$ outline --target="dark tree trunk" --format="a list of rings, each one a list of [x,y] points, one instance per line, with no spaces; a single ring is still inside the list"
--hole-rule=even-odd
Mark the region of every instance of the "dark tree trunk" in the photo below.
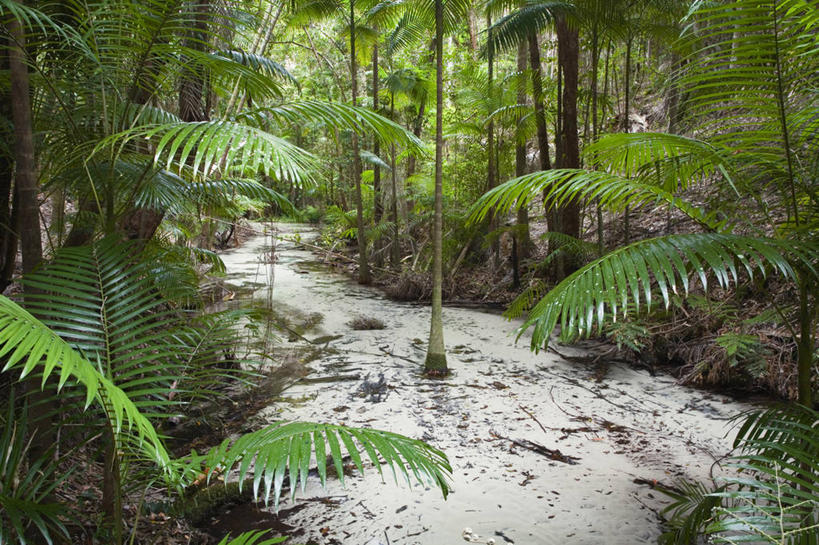
[[[9,32],[8,60],[10,83],[9,103],[14,130],[15,187],[14,212],[9,216],[17,216],[15,226],[18,230],[21,251],[23,274],[32,273],[42,261],[42,248],[37,171],[35,153],[28,67],[26,63],[26,41],[24,28],[16,18],[11,17],[7,25]],[[32,463],[45,457],[56,448],[57,436],[53,421],[57,408],[54,398],[42,391],[40,379],[35,371],[26,380],[24,386],[29,393],[28,417],[31,440],[28,456]],[[23,304],[36,293],[36,288],[23,284]]]
[[[579,59],[579,38],[577,30],[570,27],[566,21],[562,19],[557,22],[557,33],[559,46],[559,61],[563,78],[563,89],[561,110],[562,114],[560,148],[561,168],[579,168],[580,164],[579,149],[577,106]],[[562,204],[558,211],[559,232],[578,238],[580,234],[580,203],[574,200]],[[574,259],[565,259],[558,263],[557,279],[561,279],[576,269],[577,265]]]
[[[42,246],[39,207],[39,192],[36,169],[28,69],[25,60],[25,34],[20,24],[15,18],[8,23],[11,36],[8,56],[11,82],[10,105],[14,125],[15,183],[19,206],[19,235],[21,247],[23,274],[31,273],[42,260]]]
[[[425,103],[422,103],[419,107],[418,114],[413,123],[412,133],[417,137],[420,138],[422,132],[425,112]],[[416,159],[415,155],[409,155],[407,162],[406,177],[409,178],[415,173],[416,167]]]
[[[533,33],[529,35],[529,51],[532,82],[533,90],[533,97],[537,135],[537,139],[541,170],[547,170],[551,169],[548,135],[548,131],[543,100],[542,73],[539,42],[536,34]]]
[[[16,218],[14,216],[14,186],[13,182],[14,164],[13,157],[1,153],[0,158],[0,292],[4,291],[11,282],[16,262],[18,241],[17,236]],[[12,117],[10,98],[9,93],[3,92],[0,96],[0,117],[7,119]],[[8,70],[8,57],[6,51],[0,51],[0,70],[4,71]],[[10,130],[3,130],[0,136],[4,141],[9,142],[13,140],[15,134]]]

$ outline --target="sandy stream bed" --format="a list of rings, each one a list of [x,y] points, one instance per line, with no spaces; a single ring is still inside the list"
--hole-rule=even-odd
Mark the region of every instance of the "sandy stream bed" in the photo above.
[[[396,487],[388,471],[385,485],[373,467],[365,475],[347,479],[345,488],[332,481],[324,492],[316,481],[296,497],[297,507],[283,499],[283,521],[307,532],[296,536],[295,543],[362,545],[397,544],[450,545],[464,542],[463,529],[470,528],[477,542],[528,544],[654,544],[661,530],[656,512],[666,499],[646,484],[654,480],[670,483],[677,477],[707,479],[715,462],[729,450],[727,419],[750,406],[717,395],[678,386],[673,378],[615,364],[609,366],[602,381],[595,380],[598,369],[566,361],[551,352],[531,353],[525,337],[515,344],[514,325],[497,314],[461,308],[444,308],[445,339],[452,376],[440,382],[420,376],[429,327],[428,307],[390,301],[378,291],[358,285],[342,275],[316,265],[316,256],[280,238],[275,244],[273,303],[279,314],[319,318],[320,323],[303,334],[308,340],[336,335],[319,358],[307,364],[313,372],[285,392],[287,401],[275,402],[252,418],[254,422],[299,419],[380,428],[422,439],[446,452],[453,466],[453,491],[446,502],[437,489],[409,488],[403,478]],[[267,300],[263,256],[271,247],[271,237],[257,236],[223,255],[230,283],[254,289],[253,299]],[[385,329],[356,332],[347,323],[356,316],[381,319]],[[315,231],[300,225],[277,225],[280,237],[309,236]],[[516,444],[528,441],[560,453],[562,462]],[[284,343],[282,350],[296,350],[302,341]],[[578,350],[560,346],[561,353],[578,354]]]

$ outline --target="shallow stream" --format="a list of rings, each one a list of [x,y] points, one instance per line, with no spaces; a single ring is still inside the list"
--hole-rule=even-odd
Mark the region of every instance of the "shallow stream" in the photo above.
[[[325,492],[314,482],[294,502],[282,501],[282,521],[302,530],[294,543],[362,545],[397,544],[451,545],[466,542],[462,534],[467,527],[478,542],[526,544],[615,545],[655,543],[661,529],[657,511],[665,505],[664,497],[650,486],[655,480],[670,484],[680,477],[708,479],[716,460],[729,451],[728,418],[749,407],[719,395],[681,387],[672,378],[616,363],[590,365],[567,361],[553,352],[531,353],[525,336],[515,343],[515,325],[494,312],[444,307],[444,326],[451,377],[442,381],[426,380],[421,374],[429,328],[429,309],[425,306],[390,301],[376,289],[366,288],[318,263],[319,257],[286,239],[315,235],[307,225],[277,225],[278,239],[259,235],[223,255],[230,283],[243,289],[256,303],[270,301],[277,315],[287,317],[292,331],[281,333],[280,356],[295,359],[310,352],[313,359],[293,375],[295,384],[253,419],[257,421],[308,420],[380,428],[422,439],[447,452],[453,467],[453,492],[445,501],[437,489],[409,488],[405,481],[383,483],[373,467],[362,477],[348,478],[345,488],[332,481]],[[358,331],[348,324],[357,317],[383,322],[384,329]],[[562,461],[531,450],[532,443],[560,453]],[[561,355],[584,355],[580,349],[558,346]],[[272,294],[264,285],[267,278],[274,280]],[[272,270],[266,263],[274,248]]]

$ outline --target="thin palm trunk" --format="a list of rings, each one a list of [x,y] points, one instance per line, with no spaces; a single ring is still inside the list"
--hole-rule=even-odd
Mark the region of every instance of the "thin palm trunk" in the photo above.
[[[531,249],[528,210],[527,206],[520,206],[517,211],[517,221],[518,229],[515,236],[517,241],[514,259],[515,268],[517,268],[520,260],[528,257]],[[527,151],[527,142],[521,133],[522,129],[519,122],[516,131],[515,176],[521,176],[526,173]],[[524,41],[518,45],[517,60],[517,69],[520,74],[526,70],[527,62],[527,45]],[[520,106],[526,102],[526,88],[521,80],[517,92],[517,102]]]
[[[358,261],[359,268],[358,275],[358,282],[365,285],[370,284],[371,279],[367,254],[367,245],[363,213],[363,201],[361,185],[361,167],[358,136],[354,130],[352,136],[353,172],[352,172],[356,195],[357,233],[358,248],[359,252]],[[357,65],[355,39],[355,19],[354,0],[350,0],[350,21],[350,58],[352,89],[352,106],[357,106],[358,87],[357,82]]]
[[[815,345],[814,324],[816,309],[811,307],[809,300],[813,290],[814,300],[816,290],[808,286],[807,273],[802,276],[799,286],[799,294],[800,310],[799,314],[800,330],[800,337],[798,341],[797,361],[798,403],[808,407],[813,407],[812,369]]]
[[[4,291],[11,283],[16,261],[18,239],[14,212],[15,208],[15,193],[13,181],[14,175],[14,159],[6,154],[0,154],[0,292]],[[0,96],[0,116],[7,119],[12,117],[9,92],[5,91]],[[0,137],[5,141],[12,141],[14,135],[10,127],[3,127]],[[8,70],[8,56],[6,51],[0,51],[0,70]]]
[[[624,133],[630,133],[630,103],[631,73],[631,59],[633,38],[630,33],[627,42],[625,64],[624,99]],[[624,213],[624,243],[627,244],[631,242],[630,221],[630,207],[626,206]]]
[[[378,224],[381,220],[383,215],[383,210],[381,180],[381,167],[376,163],[373,168],[374,219],[374,223]],[[378,113],[379,105],[379,57],[378,44],[373,45],[372,62],[372,69],[373,73],[372,84],[372,92],[373,110]],[[380,144],[378,138],[373,136],[373,152],[375,156],[380,156]]]
[[[435,157],[435,185],[433,231],[433,285],[431,307],[431,322],[428,349],[425,361],[425,369],[428,374],[437,375],[442,375],[448,372],[444,343],[442,317],[442,171],[443,133],[443,0],[435,0],[435,26],[436,36],[435,40],[436,60],[436,126]]]
[[[494,122],[494,118],[490,118],[487,129],[487,153],[488,157],[487,174],[487,192],[497,186],[496,170],[495,127]],[[488,79],[488,108],[490,115],[493,108],[494,80],[494,49],[492,39],[492,33],[491,29],[492,25],[491,17],[487,14],[486,21],[488,30],[487,51]],[[494,265],[497,269],[500,263],[500,246],[499,241],[496,237],[492,243],[492,252]],[[498,228],[496,214],[491,213],[489,229],[493,231]]]
[[[533,89],[533,97],[540,164],[541,170],[547,170],[551,169],[551,165],[549,149],[548,131],[543,100],[542,68],[540,54],[540,47],[536,33],[531,33],[528,40],[532,83]]]
[[[591,129],[593,143],[597,140],[599,131],[598,122],[598,76],[600,51],[598,23],[595,19],[592,32],[592,87],[591,94],[592,124]],[[602,256],[605,246],[603,228],[603,210],[598,200],[596,208],[597,238],[598,250]]]

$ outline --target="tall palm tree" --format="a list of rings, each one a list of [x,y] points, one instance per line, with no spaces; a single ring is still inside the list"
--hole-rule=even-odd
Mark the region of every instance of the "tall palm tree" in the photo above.
[[[442,256],[443,198],[442,190],[443,184],[443,64],[444,0],[434,0],[435,20],[436,82],[436,127],[435,150],[435,179],[433,225],[432,241],[433,245],[433,267],[432,271],[433,283],[431,307],[430,333],[424,367],[427,373],[433,375],[445,375],[448,371],[444,342],[442,312]]]

